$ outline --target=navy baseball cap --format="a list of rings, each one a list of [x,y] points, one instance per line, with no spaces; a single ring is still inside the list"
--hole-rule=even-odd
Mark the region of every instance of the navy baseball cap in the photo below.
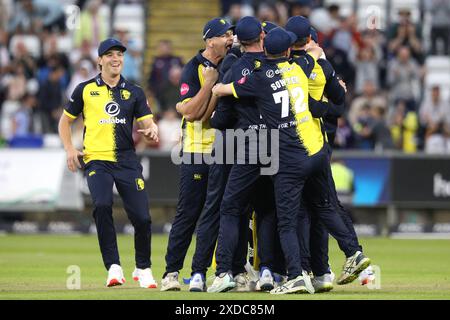
[[[287,22],[285,27],[287,31],[291,31],[292,32],[296,35],[298,39],[302,39],[306,38],[310,36],[310,30],[311,26],[309,20],[306,18],[302,16],[294,16],[290,18],[289,18]]]
[[[263,29],[266,34],[272,30],[273,29],[279,26],[274,23],[269,21],[264,21],[262,24]]]
[[[203,40],[219,36],[221,36],[227,32],[229,30],[234,28],[235,27],[228,23],[225,19],[221,18],[214,18],[206,23],[203,30]]]
[[[98,48],[98,55],[99,57],[103,55],[109,50],[113,48],[117,48],[123,52],[127,50],[125,46],[118,40],[113,38],[109,38],[101,42]]]
[[[261,23],[259,20],[252,16],[247,16],[242,18],[241,18],[236,25],[235,30],[235,34],[236,34],[239,41],[245,41],[252,40],[259,37],[259,36],[263,30]]]
[[[295,34],[284,29],[280,27],[276,27],[269,32],[264,39],[264,46],[268,54],[279,54],[284,52],[290,48],[292,44],[296,42],[297,38]]]
[[[315,28],[311,26],[310,31],[311,38],[314,42],[318,43],[318,34]]]

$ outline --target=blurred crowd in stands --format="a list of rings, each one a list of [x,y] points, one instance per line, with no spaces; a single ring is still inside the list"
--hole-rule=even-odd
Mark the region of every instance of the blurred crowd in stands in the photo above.
[[[338,2],[313,0],[288,1],[222,0],[223,16],[233,24],[244,15],[255,15],[262,21],[270,20],[283,27],[289,16],[300,15],[307,16],[318,31],[320,44],[324,49],[327,58],[347,84],[347,115],[339,120],[335,147],[339,149],[396,150],[412,153],[423,150],[430,153],[450,153],[450,83],[438,82],[430,85],[426,83],[428,57],[441,56],[449,60],[450,0],[430,0],[414,12],[408,7],[397,7],[394,19],[375,15],[362,19],[350,10],[343,10]],[[27,144],[35,137],[37,144],[53,145],[52,134],[56,133],[58,120],[64,105],[76,85],[97,74],[96,51],[99,41],[112,34],[128,46],[123,74],[127,79],[141,85],[145,88],[160,128],[161,142],[157,145],[148,145],[136,139],[137,149],[150,148],[169,150],[178,142],[180,131],[180,119],[174,108],[179,98],[179,83],[184,61],[176,55],[169,40],[160,41],[147,78],[142,73],[144,35],[136,37],[127,30],[127,23],[114,23],[115,9],[102,0],[66,1],[35,0],[1,0],[0,16],[0,145],[19,146],[23,143],[22,137],[27,137]],[[71,14],[67,8],[70,4],[81,8],[78,28],[69,28]],[[83,129],[80,121],[75,127],[81,146]],[[424,16],[429,17],[427,37],[424,30]],[[116,5],[122,3],[138,3],[142,5],[142,1],[113,1]]]

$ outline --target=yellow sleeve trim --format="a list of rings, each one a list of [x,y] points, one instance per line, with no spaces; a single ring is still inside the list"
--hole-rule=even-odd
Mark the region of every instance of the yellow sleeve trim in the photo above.
[[[140,121],[144,120],[148,118],[153,118],[153,114],[148,114],[150,115],[146,115],[136,119],[136,121]]]
[[[234,83],[231,83],[231,87],[233,95],[235,98],[239,98],[236,92],[234,85]]]
[[[70,118],[72,119],[76,119],[77,117],[71,114],[67,111],[64,109],[64,114]]]
[[[185,103],[192,99],[193,98],[187,98],[183,100],[182,99],[181,103]]]

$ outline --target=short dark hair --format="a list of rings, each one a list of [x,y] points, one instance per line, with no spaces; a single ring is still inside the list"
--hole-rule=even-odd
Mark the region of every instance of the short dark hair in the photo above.
[[[253,45],[251,44],[259,43],[260,41],[260,36],[259,36],[255,38],[250,40],[246,40],[240,41],[241,45],[246,46]]]
[[[298,47],[302,47],[306,45],[308,43],[309,37],[305,37],[307,38],[302,38],[297,40],[293,45],[293,46]]]
[[[286,52],[288,51],[284,51],[282,52],[277,54],[273,54],[267,53],[266,52],[267,58],[272,59],[277,59],[281,58],[286,57]]]

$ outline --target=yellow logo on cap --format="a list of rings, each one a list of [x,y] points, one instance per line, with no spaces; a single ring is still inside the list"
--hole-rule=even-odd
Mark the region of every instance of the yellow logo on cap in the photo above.
[[[265,22],[263,22],[262,25],[264,27],[268,24]]]
[[[222,19],[219,21],[223,24],[226,24],[226,21],[223,19]]]

